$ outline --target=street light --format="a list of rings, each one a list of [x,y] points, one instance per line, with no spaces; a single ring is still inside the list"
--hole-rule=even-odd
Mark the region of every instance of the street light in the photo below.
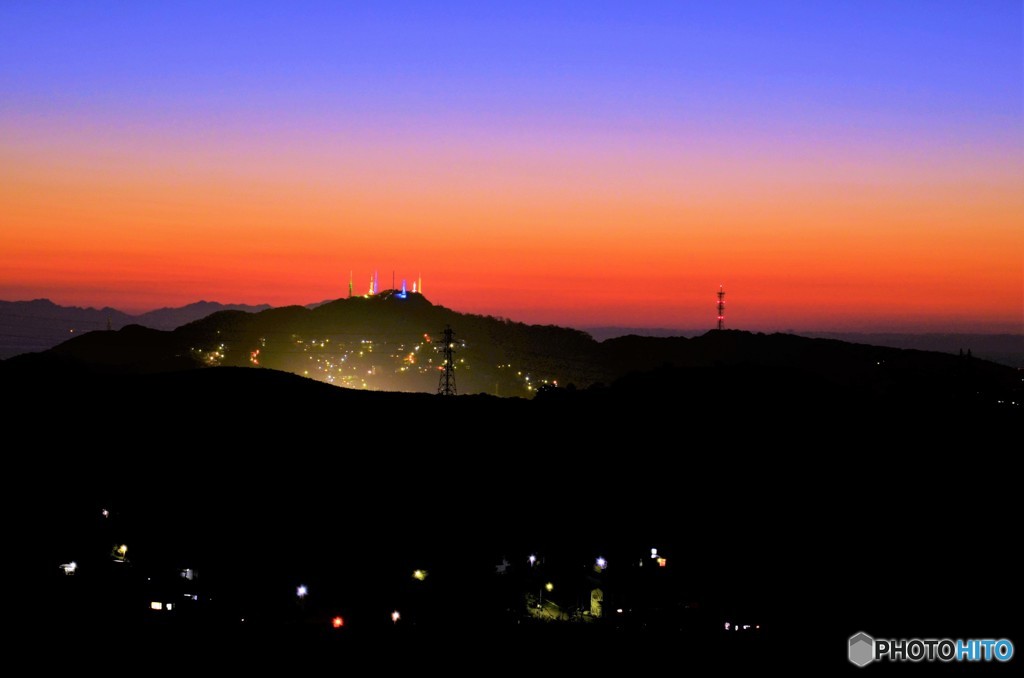
[[[296,590],[296,594],[299,599],[303,599],[307,596],[308,592],[308,588],[304,585],[299,585]]]
[[[532,554],[528,557],[528,561],[531,567],[535,565],[537,561],[537,556],[533,554]]]
[[[543,606],[543,592],[546,591],[549,593],[553,592],[554,586],[552,582],[546,582],[539,593],[539,599],[538,606],[539,608]]]

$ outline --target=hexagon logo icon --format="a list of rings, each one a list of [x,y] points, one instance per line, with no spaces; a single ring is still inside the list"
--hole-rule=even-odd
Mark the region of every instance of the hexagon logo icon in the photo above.
[[[849,661],[859,667],[863,667],[873,661],[874,647],[874,639],[862,631],[849,638]]]

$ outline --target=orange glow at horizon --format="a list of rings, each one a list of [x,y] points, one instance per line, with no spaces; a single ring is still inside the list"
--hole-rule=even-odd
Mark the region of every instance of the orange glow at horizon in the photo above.
[[[346,296],[350,269],[360,294],[370,274],[379,270],[382,287],[423,274],[428,299],[451,308],[549,324],[692,328],[711,327],[718,284],[727,288],[726,327],[745,329],[872,329],[1024,332],[1024,185],[1019,158],[997,148],[963,152],[808,143],[741,148],[712,139],[688,144],[686,134],[595,140],[583,132],[497,142],[481,134],[442,138],[376,131],[345,136],[292,132],[250,145],[242,132],[217,139],[193,138],[186,132],[145,135],[138,131],[119,141],[109,129],[73,130],[21,121],[1,130],[0,299],[52,298],[56,303],[144,310],[207,299],[231,303],[301,304]],[[34,132],[18,136],[19,124]]]

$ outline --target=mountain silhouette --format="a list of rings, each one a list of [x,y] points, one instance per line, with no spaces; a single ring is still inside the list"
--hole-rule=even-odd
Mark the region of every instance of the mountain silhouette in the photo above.
[[[267,309],[268,305],[253,306],[202,301],[176,308],[162,308],[134,316],[108,306],[100,309],[57,305],[48,299],[12,302],[0,300],[0,360],[23,353],[46,350],[76,335],[95,330],[119,329],[132,323],[155,329],[169,330],[221,310],[235,310],[254,312]]]
[[[377,296],[340,299],[311,308],[298,306],[271,308],[256,313],[222,310],[167,332],[131,325],[114,332],[94,332],[75,337],[46,352],[15,357],[3,363],[6,370],[78,370],[90,373],[146,373],[220,366],[270,368],[349,388],[435,393],[443,357],[435,340],[448,324],[455,329],[455,370],[458,392],[527,397],[594,390],[632,375],[649,373],[642,388],[635,377],[630,390],[638,394],[692,391],[700,401],[699,382],[708,393],[720,388],[730,394],[757,392],[769,404],[772,394],[784,390],[793,398],[831,393],[849,399],[889,399],[917,407],[954,403],[1017,403],[1018,380],[1014,369],[968,356],[884,347],[784,334],[758,334],[735,330],[711,331],[693,338],[627,336],[598,342],[582,331],[546,325],[530,325],[493,317],[461,313],[433,304],[420,294],[387,291]]]

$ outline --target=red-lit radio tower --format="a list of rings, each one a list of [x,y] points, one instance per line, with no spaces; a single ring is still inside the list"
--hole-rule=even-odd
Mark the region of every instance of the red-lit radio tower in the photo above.
[[[717,306],[718,315],[717,316],[717,330],[724,330],[724,315],[725,307],[724,300],[725,294],[723,286],[720,285],[720,289],[717,294],[718,299]]]

